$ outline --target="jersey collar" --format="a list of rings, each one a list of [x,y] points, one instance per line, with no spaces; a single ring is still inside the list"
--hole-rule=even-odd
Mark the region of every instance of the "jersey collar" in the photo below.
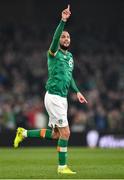
[[[68,51],[69,50],[64,50],[59,47],[59,50],[65,55],[67,55]]]

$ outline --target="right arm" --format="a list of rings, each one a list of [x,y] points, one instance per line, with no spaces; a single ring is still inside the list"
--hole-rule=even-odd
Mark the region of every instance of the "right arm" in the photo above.
[[[62,11],[62,17],[60,22],[54,34],[52,42],[49,49],[49,54],[53,56],[55,56],[56,52],[58,49],[60,37],[63,31],[65,24],[67,20],[70,16],[71,12],[70,11],[70,5],[68,5],[68,8]]]
[[[65,25],[65,22],[62,20],[61,20],[54,34],[52,42],[49,49],[49,53],[54,56],[55,56],[55,54],[58,49],[59,44],[59,40]]]

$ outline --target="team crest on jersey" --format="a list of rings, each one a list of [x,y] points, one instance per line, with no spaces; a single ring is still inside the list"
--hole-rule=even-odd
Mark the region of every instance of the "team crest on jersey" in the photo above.
[[[73,65],[73,59],[71,57],[69,61],[69,65],[72,69]]]

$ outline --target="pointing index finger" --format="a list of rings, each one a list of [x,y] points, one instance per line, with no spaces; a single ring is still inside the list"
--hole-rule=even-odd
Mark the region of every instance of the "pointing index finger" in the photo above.
[[[67,8],[70,12],[70,5],[69,3]]]

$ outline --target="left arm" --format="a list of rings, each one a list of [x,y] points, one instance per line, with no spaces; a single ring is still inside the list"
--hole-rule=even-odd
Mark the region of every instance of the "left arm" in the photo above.
[[[70,86],[73,91],[77,94],[77,97],[80,103],[88,103],[84,96],[81,94],[77,86],[76,85],[75,80],[74,82],[73,76],[71,82]]]
[[[79,91],[78,87],[77,87],[73,77],[72,77],[70,86],[73,92],[78,93]]]

